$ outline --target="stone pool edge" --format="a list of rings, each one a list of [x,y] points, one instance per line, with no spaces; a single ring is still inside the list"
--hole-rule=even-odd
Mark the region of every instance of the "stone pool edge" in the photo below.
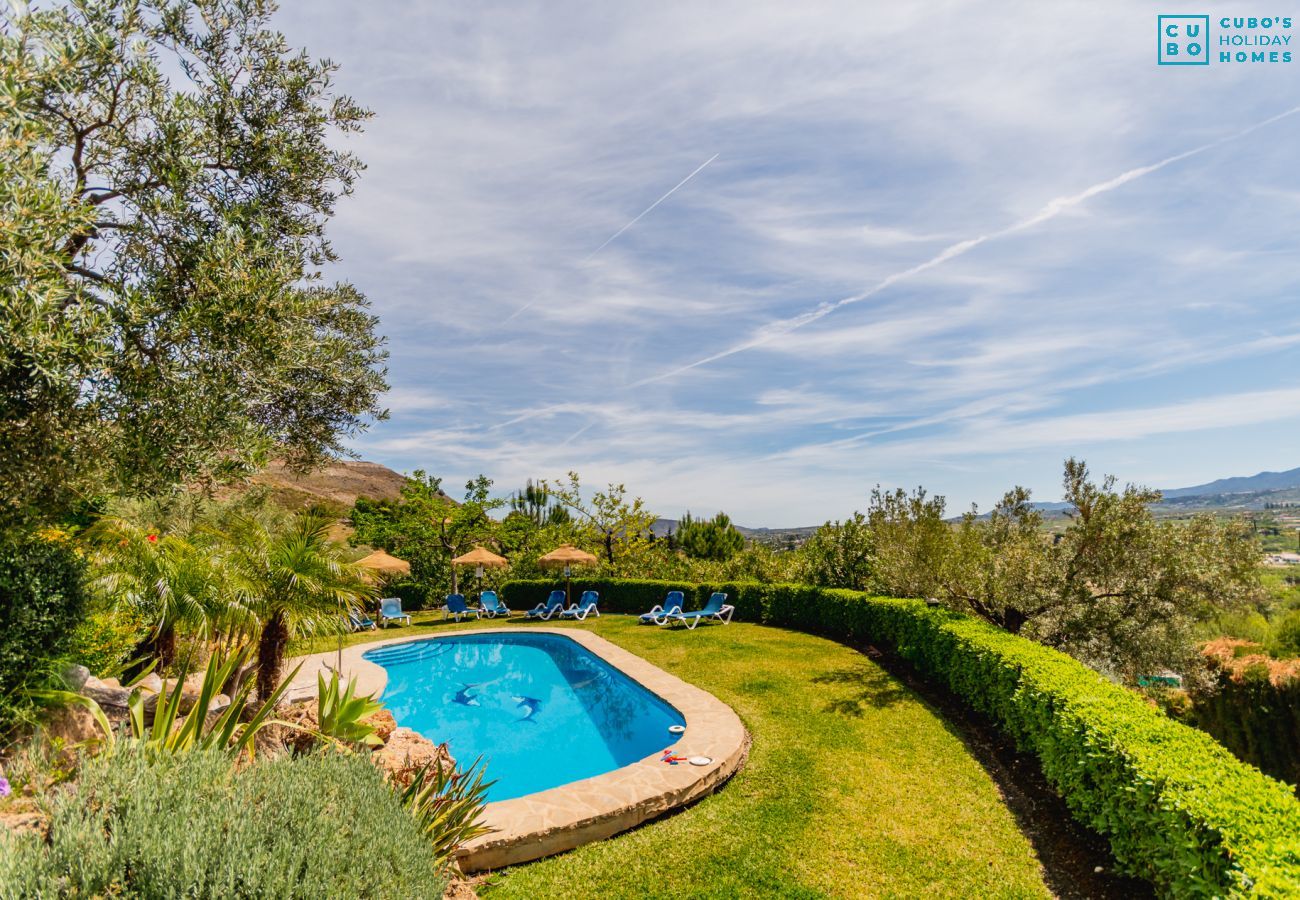
[[[709,756],[714,761],[705,767],[661,763],[658,753],[613,771],[518,798],[488,803],[481,821],[495,831],[470,842],[458,854],[462,871],[473,872],[501,868],[545,857],[618,834],[712,793],[741,767],[749,749],[749,736],[735,711],[706,691],[687,683],[608,640],[582,629],[537,628],[513,629],[506,626],[452,632],[446,637],[504,632],[553,634],[570,638],[676,708],[686,721],[686,732],[672,747],[677,756]],[[363,654],[375,648],[439,637],[427,635],[409,635],[347,647],[342,651],[342,675],[356,678],[359,693],[379,694],[387,684],[387,673],[382,666],[364,659]],[[336,666],[339,653],[333,651],[297,658],[302,664],[288,692],[290,698],[315,696],[316,673]]]

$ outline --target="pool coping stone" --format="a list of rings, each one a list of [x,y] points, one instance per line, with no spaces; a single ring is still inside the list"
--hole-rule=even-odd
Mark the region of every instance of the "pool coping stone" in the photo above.
[[[501,868],[556,854],[620,833],[697,800],[716,790],[743,765],[749,747],[750,737],[735,712],[711,694],[680,679],[603,637],[579,628],[541,628],[511,629],[507,626],[456,631],[441,635],[408,635],[350,646],[338,651],[316,653],[294,659],[291,664],[302,663],[286,694],[290,700],[315,698],[317,674],[339,667],[343,678],[355,677],[358,693],[379,696],[387,685],[387,670],[362,655],[377,648],[416,641],[494,633],[553,634],[570,638],[676,708],[685,720],[686,731],[672,746],[675,756],[712,758],[708,766],[663,763],[659,753],[606,773],[517,798],[487,803],[480,821],[493,831],[466,844],[457,855],[460,868],[468,873]]]

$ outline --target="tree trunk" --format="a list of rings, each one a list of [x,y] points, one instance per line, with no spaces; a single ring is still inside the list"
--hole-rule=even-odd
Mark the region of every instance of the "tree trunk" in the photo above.
[[[259,700],[265,701],[273,694],[279,684],[283,656],[288,637],[287,624],[283,610],[277,608],[267,620],[263,627],[258,646],[257,689]]]
[[[1014,608],[1005,608],[1002,614],[1002,627],[1012,634],[1019,634],[1028,621],[1028,616],[1023,612]]]
[[[150,660],[157,660],[156,670],[162,675],[175,659],[176,641],[175,628],[170,625],[165,625],[157,630],[150,630],[137,644],[132,652],[132,660],[124,670],[122,677],[128,681],[142,674],[147,669]]]

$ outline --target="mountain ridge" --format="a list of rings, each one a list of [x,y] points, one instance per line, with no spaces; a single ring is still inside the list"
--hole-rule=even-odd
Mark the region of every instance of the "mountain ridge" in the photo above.
[[[277,461],[249,479],[249,484],[267,487],[282,506],[298,508],[321,502],[349,507],[360,497],[377,500],[397,498],[408,477],[379,463],[361,460],[335,460],[310,473],[295,473]],[[1263,471],[1251,476],[1232,476],[1193,486],[1161,490],[1163,500],[1157,507],[1168,505],[1172,510],[1187,510],[1202,501],[1212,507],[1261,508],[1271,500],[1300,501],[1300,467],[1282,471]],[[736,525],[737,530],[748,539],[805,538],[819,526],[772,527],[751,527]],[[662,537],[677,529],[679,520],[660,517],[651,525],[655,536]],[[1063,513],[1070,505],[1061,501],[1040,501],[1033,505],[1048,515]]]
[[[1204,484],[1161,491],[1164,499],[1176,499],[1197,496],[1252,493],[1300,488],[1300,467],[1278,472],[1270,471],[1262,471],[1252,476],[1237,476],[1218,479]]]

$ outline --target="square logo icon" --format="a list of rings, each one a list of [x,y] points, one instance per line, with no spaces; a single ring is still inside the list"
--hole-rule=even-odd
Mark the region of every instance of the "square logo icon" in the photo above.
[[[1195,65],[1208,66],[1210,62],[1209,43],[1209,15],[1159,15],[1158,20],[1158,65]]]

